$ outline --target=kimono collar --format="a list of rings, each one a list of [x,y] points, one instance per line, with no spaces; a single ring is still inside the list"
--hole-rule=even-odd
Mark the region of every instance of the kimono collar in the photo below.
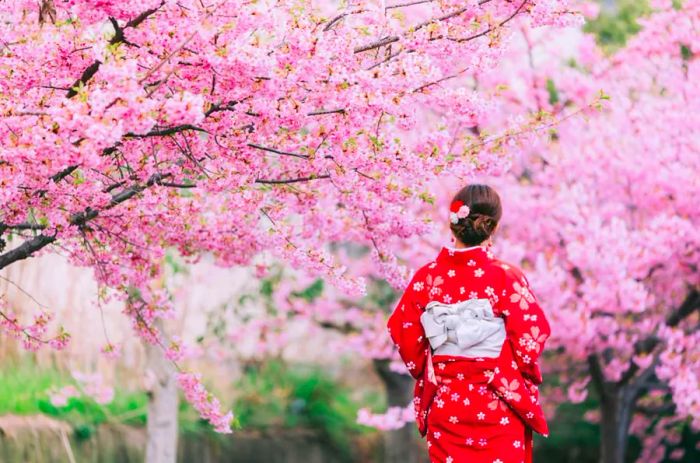
[[[468,265],[470,261],[477,262],[493,259],[493,255],[490,250],[482,246],[476,246],[465,248],[453,248],[445,245],[441,250],[436,260],[438,262],[451,263],[457,265]]]

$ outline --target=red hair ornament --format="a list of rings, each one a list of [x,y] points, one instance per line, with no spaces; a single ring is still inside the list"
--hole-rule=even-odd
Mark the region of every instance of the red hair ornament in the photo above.
[[[450,222],[453,224],[457,224],[460,220],[468,217],[470,213],[470,208],[461,201],[457,200],[451,203],[450,208]]]

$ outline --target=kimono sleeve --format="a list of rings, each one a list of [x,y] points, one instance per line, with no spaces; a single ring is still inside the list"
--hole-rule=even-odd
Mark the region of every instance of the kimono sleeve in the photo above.
[[[545,314],[531,290],[529,283],[522,272],[509,266],[505,271],[503,297],[500,304],[501,312],[504,318],[508,340],[511,344],[517,366],[525,378],[537,385],[541,384],[542,378],[538,360],[544,349],[544,345],[551,333],[550,326]]]
[[[413,278],[406,289],[389,319],[387,325],[391,338],[397,347],[398,351],[408,370],[414,378],[419,379],[423,373],[430,347],[425,335],[423,327],[420,321],[420,317],[424,310],[420,293],[423,283],[419,276],[420,270]]]

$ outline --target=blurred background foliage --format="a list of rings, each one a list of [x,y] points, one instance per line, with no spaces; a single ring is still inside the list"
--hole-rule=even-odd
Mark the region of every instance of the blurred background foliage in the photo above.
[[[77,386],[76,382],[69,374],[51,366],[39,365],[30,356],[17,359],[4,359],[0,371],[0,416],[9,414],[16,415],[31,415],[42,414],[68,422],[73,427],[76,437],[86,439],[92,436],[96,427],[104,423],[114,423],[143,426],[146,422],[147,395],[142,392],[127,392],[117,387],[113,400],[103,406],[87,395],[69,398],[65,406],[57,407],[50,401],[50,392],[65,386]]]
[[[234,408],[242,427],[249,429],[299,428],[312,430],[339,451],[338,455],[349,455],[353,438],[360,434],[375,432],[371,429],[360,426],[355,422],[360,405],[381,409],[384,402],[379,391],[369,391],[362,400],[351,399],[351,391],[331,378],[318,367],[309,365],[288,365],[278,360],[267,362],[248,366],[242,378],[234,387],[238,393]]]
[[[355,421],[359,407],[381,410],[386,407],[383,391],[370,388],[359,396],[340,381],[316,365],[290,364],[278,359],[247,364],[243,374],[230,388],[236,393],[232,406],[237,415],[240,428],[247,433],[256,432],[264,436],[283,432],[303,432],[331,448],[338,462],[351,462],[356,454],[353,448],[358,441],[372,439],[379,431],[359,425]],[[103,406],[87,396],[70,398],[65,407],[56,407],[50,401],[49,392],[59,387],[76,384],[70,375],[52,367],[40,366],[28,356],[6,364],[0,369],[0,415],[33,415],[42,414],[68,423],[74,431],[73,439],[78,441],[90,439],[101,424],[117,424],[142,429],[146,421],[147,393],[116,389],[113,401]],[[553,434],[548,438],[536,438],[536,460],[546,462],[596,463],[598,447],[598,426],[583,419],[586,412],[598,409],[598,402],[594,396],[590,396],[582,404],[565,404],[559,407],[550,425]],[[180,425],[182,434],[207,441],[227,439],[212,432],[209,426],[202,422],[188,404],[182,400],[180,407]],[[700,438],[684,429],[682,445],[687,454],[680,460],[666,460],[687,463],[700,461],[700,452],[694,447]],[[633,441],[629,461],[634,462],[640,446]]]
[[[638,20],[651,11],[647,0],[618,0],[615,2],[606,2],[615,4],[602,9],[597,18],[587,21],[584,30],[596,36],[597,41],[606,52],[611,53],[624,46],[629,38],[635,35],[641,29]]]

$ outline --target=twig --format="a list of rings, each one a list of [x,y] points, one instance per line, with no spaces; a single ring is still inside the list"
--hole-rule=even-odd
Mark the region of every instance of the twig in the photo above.
[[[303,159],[307,159],[310,157],[307,155],[299,154],[297,153],[287,152],[267,147],[253,143],[247,143],[249,147],[281,155],[289,156]]]
[[[324,174],[312,176],[295,178],[287,179],[261,179],[259,178],[255,180],[255,183],[264,184],[290,184],[294,183],[305,182],[320,179],[326,179],[330,178],[330,174]]]
[[[385,10],[406,7],[420,4],[431,3],[435,0],[418,0],[414,1],[387,6],[386,5]]]
[[[46,309],[50,308],[47,305],[43,304],[36,299],[28,292],[16,283],[8,278],[4,276],[0,275],[0,279],[1,279],[5,281],[9,284],[13,286],[17,289],[22,293],[28,297],[35,303],[39,306]]]
[[[461,43],[467,42],[476,39],[485,35],[503,26],[510,21],[516,16],[520,13],[529,0],[523,0],[519,6],[510,16],[503,20],[495,26],[490,27],[483,31],[474,35],[465,38],[459,39],[449,39]]]

